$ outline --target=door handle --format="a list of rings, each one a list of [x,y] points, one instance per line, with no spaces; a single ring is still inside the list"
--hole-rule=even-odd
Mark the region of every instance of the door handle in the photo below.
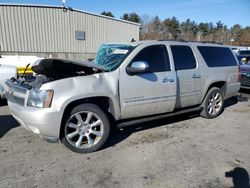
[[[173,83],[174,81],[174,79],[172,78],[165,77],[167,78],[163,78],[162,82],[167,83]]]
[[[195,79],[200,79],[201,77],[201,75],[199,74],[193,74],[192,78]]]

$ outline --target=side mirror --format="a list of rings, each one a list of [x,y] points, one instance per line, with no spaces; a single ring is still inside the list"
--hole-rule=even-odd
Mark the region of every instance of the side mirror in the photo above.
[[[147,62],[145,61],[136,61],[132,63],[130,67],[127,67],[127,71],[128,73],[133,75],[136,74],[145,73],[149,71],[149,66]]]
[[[247,58],[242,58],[241,61],[244,65],[245,64],[247,63]]]

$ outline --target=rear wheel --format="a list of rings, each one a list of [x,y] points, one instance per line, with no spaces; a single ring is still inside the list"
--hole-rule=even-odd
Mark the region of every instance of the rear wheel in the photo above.
[[[201,116],[207,118],[215,118],[219,116],[222,112],[224,107],[224,99],[222,90],[216,87],[212,87],[208,92],[202,104],[203,109],[201,113]]]
[[[109,121],[106,115],[97,105],[91,104],[82,104],[73,108],[71,112],[68,116],[64,125],[62,141],[66,147],[75,152],[82,153],[86,153],[93,152],[99,149],[103,146],[107,139],[109,135],[110,130],[110,126]]]

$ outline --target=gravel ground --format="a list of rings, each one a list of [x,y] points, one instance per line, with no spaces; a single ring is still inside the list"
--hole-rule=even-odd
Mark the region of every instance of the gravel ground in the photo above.
[[[221,116],[213,120],[204,119],[194,114],[174,117],[138,125],[121,130],[114,131],[106,147],[100,151],[89,154],[77,154],[70,151],[61,144],[51,144],[43,142],[38,136],[28,132],[17,123],[10,115],[7,106],[2,104],[0,110],[0,187],[99,187],[103,188],[108,187],[163,187],[168,188],[205,187],[212,188],[235,187],[249,188],[250,158],[250,102],[246,99],[250,97],[249,92],[242,97],[238,97],[238,101],[234,98],[226,101],[226,106],[225,110]]]

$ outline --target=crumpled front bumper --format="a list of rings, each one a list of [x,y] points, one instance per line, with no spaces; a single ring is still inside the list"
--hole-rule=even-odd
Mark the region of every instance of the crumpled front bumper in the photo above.
[[[12,115],[20,124],[28,130],[34,133],[39,135],[47,141],[52,142],[57,142],[59,141],[61,122],[61,118],[62,116],[60,112],[55,109],[51,108],[37,108],[25,106],[22,106],[18,104],[8,101],[9,108]]]

